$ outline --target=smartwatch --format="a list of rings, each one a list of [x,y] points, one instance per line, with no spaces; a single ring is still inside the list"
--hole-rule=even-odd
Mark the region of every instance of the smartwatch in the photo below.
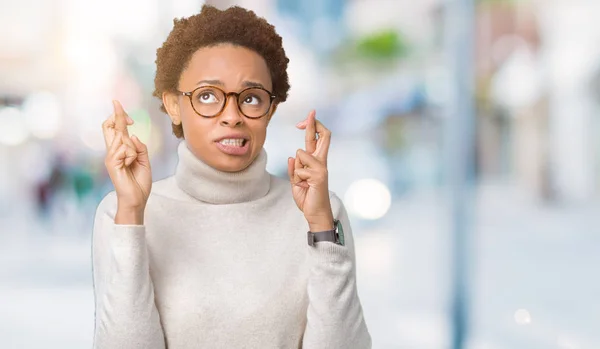
[[[308,241],[309,246],[315,246],[315,242],[328,241],[343,246],[345,245],[343,228],[341,222],[335,218],[334,223],[334,229],[320,232],[314,232],[307,231]]]

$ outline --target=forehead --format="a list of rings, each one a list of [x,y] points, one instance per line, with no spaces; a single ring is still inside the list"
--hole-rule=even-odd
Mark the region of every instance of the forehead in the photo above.
[[[264,59],[256,52],[247,48],[230,44],[221,44],[214,46],[199,48],[192,56],[188,64],[182,73],[180,79],[179,84],[182,89],[188,89],[197,86],[199,81],[206,80],[217,80],[221,81],[224,88],[233,90],[241,88],[245,82],[254,82],[259,83],[269,90],[272,88],[272,83],[270,73],[267,65]]]

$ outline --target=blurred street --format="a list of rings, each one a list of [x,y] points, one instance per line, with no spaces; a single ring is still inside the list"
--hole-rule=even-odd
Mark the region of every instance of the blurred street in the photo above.
[[[104,164],[106,150],[100,124],[112,113],[111,100],[118,99],[135,123],[128,130],[148,146],[154,181],[172,174],[178,161],[175,150],[180,140],[173,135],[171,121],[159,108],[161,101],[153,97],[156,52],[172,29],[173,19],[195,15],[206,2],[221,9],[236,5],[247,7],[274,25],[290,60],[288,68],[291,90],[268,125],[265,146],[268,156],[267,171],[285,177],[287,158],[304,145],[304,133],[294,127],[312,110],[333,133],[328,162],[329,188],[343,200],[353,225],[358,261],[358,290],[375,349],[600,349],[600,175],[600,0],[480,0],[476,1],[324,0],[90,0],[25,0],[0,3],[0,86],[0,349],[88,348],[92,345],[94,313],[91,261],[91,237],[94,212],[101,198],[113,188]],[[455,299],[464,299],[468,317],[452,306]],[[464,327],[466,345],[451,344]],[[453,298],[453,291],[465,281],[465,293]],[[466,263],[456,262],[455,256],[465,257]]]

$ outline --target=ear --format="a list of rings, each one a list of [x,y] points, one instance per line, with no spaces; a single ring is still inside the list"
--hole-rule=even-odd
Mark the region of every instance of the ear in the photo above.
[[[169,92],[163,92],[162,97],[163,103],[168,114],[171,119],[173,124],[177,125],[181,125],[181,118],[178,97],[175,93]]]

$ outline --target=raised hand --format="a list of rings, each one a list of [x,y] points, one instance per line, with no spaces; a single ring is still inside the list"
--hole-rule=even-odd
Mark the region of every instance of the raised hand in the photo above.
[[[295,127],[305,130],[305,150],[298,149],[295,158],[289,157],[288,162],[288,173],[292,187],[292,191],[295,202],[306,218],[312,232],[316,232],[333,229],[333,215],[330,202],[328,183],[327,157],[332,133],[319,121],[315,119],[316,112],[312,110],[304,121],[298,123]]]
[[[136,136],[129,136],[127,126],[133,124],[133,120],[128,116],[118,101],[113,101],[114,112],[102,125],[107,152],[105,159],[105,164],[117,195],[118,207],[114,223],[123,224],[143,224],[143,213],[151,190],[152,182],[151,168],[147,148]]]

